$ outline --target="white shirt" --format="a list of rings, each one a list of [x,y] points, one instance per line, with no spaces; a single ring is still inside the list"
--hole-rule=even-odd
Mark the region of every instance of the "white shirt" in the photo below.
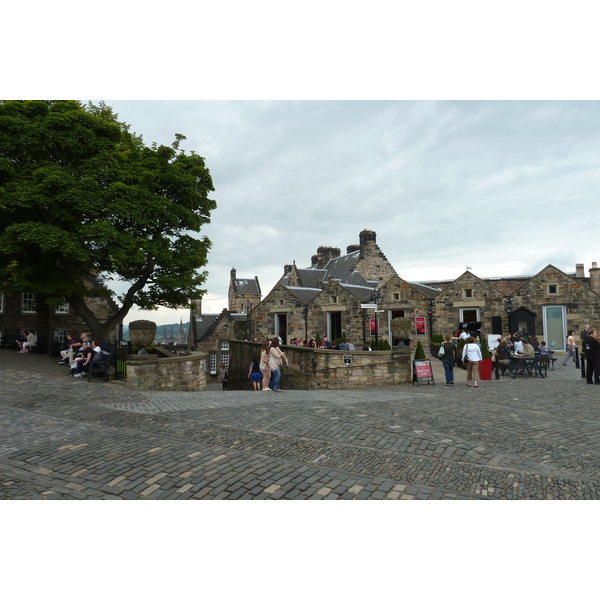
[[[463,330],[460,335],[460,339],[467,339],[469,336],[467,332]]]

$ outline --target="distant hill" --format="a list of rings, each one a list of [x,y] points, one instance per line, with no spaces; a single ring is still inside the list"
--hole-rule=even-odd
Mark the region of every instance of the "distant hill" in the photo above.
[[[189,329],[189,322],[181,324],[179,323],[160,325],[158,325],[155,340],[157,342],[177,342],[180,337],[182,337],[182,342],[187,342]],[[129,327],[125,325],[123,327],[123,340],[129,340]],[[183,334],[180,333],[180,329],[183,329]]]

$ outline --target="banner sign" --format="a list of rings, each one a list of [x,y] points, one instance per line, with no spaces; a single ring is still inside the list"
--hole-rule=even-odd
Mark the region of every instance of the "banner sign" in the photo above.
[[[371,318],[370,321],[370,335],[372,336],[379,335],[379,319],[377,318]]]
[[[419,335],[426,335],[426,320],[424,316],[419,316],[415,317],[415,326],[416,334]]]
[[[413,360],[413,386],[415,382],[419,385],[422,383],[431,383],[435,385],[431,362],[431,359],[425,359],[421,360]]]

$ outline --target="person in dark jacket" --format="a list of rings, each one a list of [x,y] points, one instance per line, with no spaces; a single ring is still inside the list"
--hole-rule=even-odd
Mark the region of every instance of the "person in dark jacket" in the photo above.
[[[583,349],[587,360],[586,375],[587,384],[600,384],[600,342],[598,339],[598,331],[595,329],[590,329],[586,338],[583,342]]]

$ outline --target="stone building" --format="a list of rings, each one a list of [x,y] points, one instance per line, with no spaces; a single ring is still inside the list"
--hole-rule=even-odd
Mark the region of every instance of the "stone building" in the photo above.
[[[0,346],[13,346],[13,339],[25,330],[34,330],[38,337],[38,342],[42,350],[50,349],[54,342],[65,342],[68,333],[78,334],[83,331],[89,331],[90,327],[66,304],[53,306],[45,305],[46,314],[42,315],[34,294],[30,292],[23,292],[19,294],[8,294],[0,292]],[[112,298],[108,297],[85,298],[88,305],[101,321],[105,321],[117,312],[118,306]],[[119,338],[120,333],[119,328],[115,328],[111,333],[107,341],[114,342]],[[103,287],[102,280],[96,280],[93,285]]]
[[[229,363],[229,340],[260,340],[279,334],[286,344],[295,339],[307,340],[327,336],[332,340],[344,337],[360,349],[367,343],[374,347],[374,331],[393,348],[403,341],[391,320],[403,317],[411,323],[411,347],[420,339],[426,346],[434,334],[455,333],[461,323],[480,323],[480,335],[503,335],[525,329],[557,351],[564,351],[567,332],[572,329],[578,332],[586,322],[600,327],[600,270],[595,262],[586,277],[583,264],[576,265],[575,273],[566,273],[551,265],[531,276],[481,278],[468,270],[455,280],[408,282],[398,275],[378,245],[376,232],[364,229],[359,235],[359,243],[348,246],[343,256],[338,247],[320,246],[311,258],[309,267],[301,268],[294,263],[283,267],[283,276],[268,294],[262,299],[257,277],[240,281],[232,268],[229,295],[229,308],[218,315],[197,315],[195,346],[211,354],[209,377],[215,375],[221,362]]]
[[[259,281],[256,276],[252,279],[241,279],[236,277],[236,269],[232,268],[230,274],[230,284],[228,294],[228,306],[230,310],[236,313],[244,314],[248,312],[261,301],[262,297]]]

